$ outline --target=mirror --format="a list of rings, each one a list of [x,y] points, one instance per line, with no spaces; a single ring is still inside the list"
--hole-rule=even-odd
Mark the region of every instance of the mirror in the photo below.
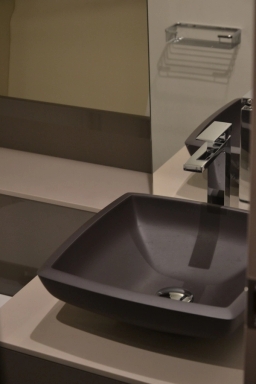
[[[56,1],[24,0],[0,0],[0,39],[1,55],[0,94],[13,97],[118,112],[144,116],[148,114],[148,48],[147,25],[147,0],[60,0]]]
[[[0,94],[33,100],[38,100],[145,116],[149,115],[148,100],[149,89],[148,82],[148,41],[149,39],[150,86],[153,163],[154,174],[183,146],[186,139],[204,119],[231,100],[244,96],[251,88],[252,80],[253,0],[240,0],[235,3],[229,0],[223,5],[222,1],[203,0],[185,1],[173,0],[88,0],[60,1],[55,2],[34,0],[0,0],[0,27],[2,31],[0,35],[1,54]],[[230,50],[211,48],[176,46],[165,40],[165,29],[178,22],[241,28],[242,33],[241,44],[235,48]],[[154,184],[158,182],[154,176]],[[149,37],[147,31],[147,16]]]
[[[252,89],[254,5],[254,0],[239,0],[235,2],[228,0],[224,2],[217,0],[192,0],[162,0],[157,2],[153,0],[148,0],[149,35],[150,71],[151,120],[153,155],[153,178],[154,190],[156,194],[168,194],[167,189],[159,188],[159,184],[173,184],[176,176],[170,173],[165,166],[170,160],[184,145],[186,139],[204,120],[220,108],[232,100],[243,97]],[[165,29],[179,22],[212,26],[241,28],[241,43],[233,49],[225,49],[206,47],[195,45],[184,45],[165,40]],[[196,36],[198,40],[208,38],[207,31],[200,30]],[[176,168],[182,170],[183,166],[182,157]],[[194,33],[193,29],[179,32],[183,38],[183,33]],[[188,156],[188,151],[183,152]]]

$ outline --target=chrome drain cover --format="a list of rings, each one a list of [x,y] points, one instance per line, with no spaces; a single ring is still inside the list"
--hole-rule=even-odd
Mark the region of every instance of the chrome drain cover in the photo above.
[[[180,301],[185,302],[193,302],[194,298],[193,294],[190,291],[179,288],[170,287],[168,288],[164,288],[158,291],[157,294],[158,296],[171,299],[172,300]]]

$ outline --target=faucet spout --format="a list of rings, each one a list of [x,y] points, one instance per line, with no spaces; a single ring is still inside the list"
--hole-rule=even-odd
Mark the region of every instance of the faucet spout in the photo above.
[[[207,202],[210,203],[229,206],[230,204],[230,175],[231,153],[231,132],[232,124],[228,123],[214,121],[211,125],[206,128],[197,138],[197,140],[205,141],[202,145],[189,159],[182,168],[187,171],[203,173],[207,168],[208,172]]]

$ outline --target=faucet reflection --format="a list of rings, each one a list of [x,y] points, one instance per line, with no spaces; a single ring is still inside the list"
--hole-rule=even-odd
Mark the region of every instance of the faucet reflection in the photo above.
[[[230,177],[231,155],[231,130],[233,124],[215,121],[205,129],[201,134],[197,136],[197,140],[201,140],[205,142],[202,145],[190,158],[184,165],[183,170],[202,173],[207,169],[208,173],[207,202],[215,204],[229,206],[230,204]]]

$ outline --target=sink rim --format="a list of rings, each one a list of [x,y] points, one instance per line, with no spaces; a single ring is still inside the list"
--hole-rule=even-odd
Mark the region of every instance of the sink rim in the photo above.
[[[54,264],[61,256],[82,234],[96,223],[110,211],[128,199],[137,196],[153,199],[159,199],[175,201],[178,203],[184,203],[190,205],[208,206],[212,204],[172,197],[159,196],[140,193],[126,193],[103,209],[96,215],[83,225],[60,246],[38,271],[38,276],[44,285],[44,279],[51,280],[70,287],[75,287],[84,291],[99,294],[103,296],[110,297],[123,301],[123,300],[152,307],[175,311],[198,316],[207,317],[224,320],[230,320],[235,318],[243,313],[246,307],[246,293],[244,290],[228,307],[222,307],[196,303],[188,303],[172,300],[157,296],[157,292],[153,295],[136,292],[126,289],[104,284],[62,271],[58,269],[54,268]],[[248,212],[240,209],[227,207],[220,207],[220,209],[239,212],[248,216]]]

